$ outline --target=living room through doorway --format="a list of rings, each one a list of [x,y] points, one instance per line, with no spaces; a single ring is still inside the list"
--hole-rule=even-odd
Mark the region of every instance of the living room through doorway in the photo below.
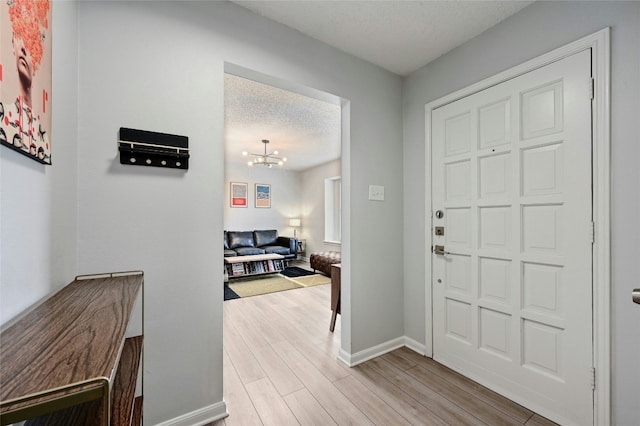
[[[295,233],[304,244],[304,249],[297,259],[308,262],[311,252],[340,251],[347,241],[327,242],[325,237],[324,188],[326,178],[341,178],[344,194],[340,199],[348,201],[348,180],[342,179],[342,153],[348,145],[348,133],[342,126],[349,116],[349,102],[329,94],[281,80],[231,64],[225,64],[225,184],[224,229],[236,231],[275,229],[279,235],[290,237]],[[265,153],[288,159],[282,166],[275,164],[270,167],[257,163],[249,167],[248,160],[265,151],[263,140],[269,141]],[[257,204],[257,186],[269,186],[270,207],[264,208]],[[245,190],[244,206],[232,206],[232,187],[238,184]],[[295,228],[290,226],[290,219],[299,219],[300,226]],[[343,227],[348,227],[341,212],[339,220]],[[327,320],[331,316],[330,306],[327,306]],[[308,267],[308,263],[302,263],[301,267]]]

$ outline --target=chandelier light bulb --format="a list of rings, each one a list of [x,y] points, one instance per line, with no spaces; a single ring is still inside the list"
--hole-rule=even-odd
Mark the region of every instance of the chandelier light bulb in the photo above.
[[[283,157],[282,161],[285,162],[287,161],[287,158],[285,157]]]
[[[247,164],[251,166],[258,164],[271,168],[275,165],[282,166],[287,160],[287,158],[281,158],[276,155],[280,152],[276,150],[271,153],[268,152],[267,147],[270,141],[265,139],[261,141],[264,145],[264,153],[260,154],[256,153],[252,153],[245,151],[241,152],[243,156],[249,156],[253,157]]]

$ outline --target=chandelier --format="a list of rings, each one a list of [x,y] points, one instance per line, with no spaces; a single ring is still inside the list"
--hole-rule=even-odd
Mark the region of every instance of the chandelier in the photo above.
[[[247,165],[252,166],[255,164],[259,164],[272,168],[273,165],[283,165],[287,161],[287,157],[278,157],[278,152],[277,150],[270,153],[267,152],[267,145],[270,141],[265,139],[261,141],[264,145],[264,153],[262,154],[248,153],[247,151],[243,151],[242,154],[244,156],[251,156],[256,157],[249,161]]]

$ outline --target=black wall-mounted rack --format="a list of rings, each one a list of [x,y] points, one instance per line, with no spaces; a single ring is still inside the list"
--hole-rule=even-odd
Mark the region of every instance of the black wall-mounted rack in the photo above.
[[[188,136],[183,136],[140,130],[121,127],[119,133],[119,139],[120,164],[130,165],[173,168],[188,170],[189,156]]]

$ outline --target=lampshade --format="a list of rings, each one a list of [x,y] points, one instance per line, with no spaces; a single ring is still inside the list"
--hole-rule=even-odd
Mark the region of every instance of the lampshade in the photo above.
[[[289,225],[292,227],[300,227],[301,225],[301,220],[298,218],[292,218],[294,219],[289,219]]]

